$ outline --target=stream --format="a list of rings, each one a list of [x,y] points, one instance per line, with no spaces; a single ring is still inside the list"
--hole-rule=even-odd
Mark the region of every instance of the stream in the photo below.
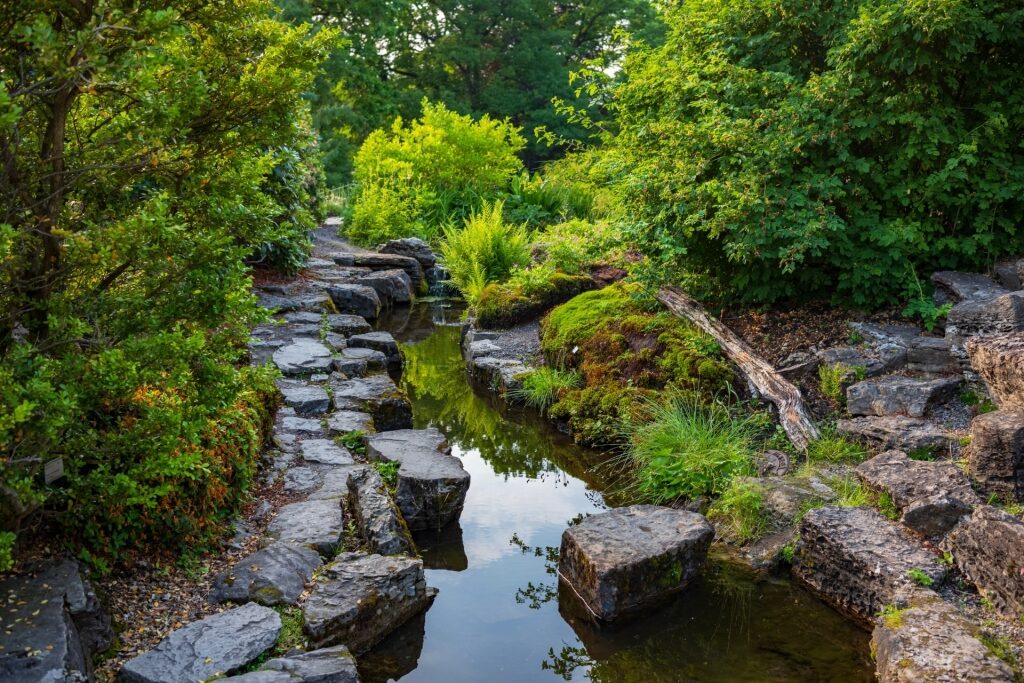
[[[472,478],[462,518],[439,533],[417,534],[415,539],[425,562],[428,584],[441,590],[430,610],[397,631],[359,661],[363,683],[408,682],[457,683],[466,682],[585,681],[626,683],[774,681],[847,683],[874,680],[867,633],[785,578],[761,575],[715,551],[701,576],[675,598],[641,618],[615,627],[596,628],[574,614],[569,599],[560,611],[555,568],[561,534],[572,520],[607,509],[606,497],[614,494],[605,455],[580,448],[533,411],[509,408],[485,390],[470,385],[459,348],[461,308],[452,302],[431,301],[392,311],[377,324],[401,342],[406,363],[400,381],[412,402],[415,428],[436,427],[444,433]]]

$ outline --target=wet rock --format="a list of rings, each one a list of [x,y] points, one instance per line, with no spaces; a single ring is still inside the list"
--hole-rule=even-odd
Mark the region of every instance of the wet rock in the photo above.
[[[367,413],[343,410],[339,410],[329,415],[327,419],[327,428],[330,435],[335,436],[344,435],[351,432],[358,431],[368,434],[375,431],[373,420],[372,416]]]
[[[316,647],[343,644],[357,654],[364,652],[429,605],[434,594],[426,585],[421,561],[413,558],[343,553],[333,562],[325,566],[303,608],[304,630]]]
[[[883,683],[898,683],[970,681],[974,683],[1009,683],[1014,680],[1012,669],[991,654],[985,646],[972,634],[973,628],[955,609],[937,596],[920,590],[917,597],[906,607],[886,618],[879,619],[872,634],[872,650],[876,664],[877,679]]]
[[[703,565],[714,534],[713,528],[704,517],[696,513],[649,505],[635,505],[591,516],[579,524],[566,529],[562,537],[558,570],[560,579],[569,585],[595,618],[609,622],[658,602],[685,587]]]
[[[329,296],[322,293],[308,294],[296,296],[284,296],[272,294],[258,293],[258,303],[261,307],[278,312],[306,311],[317,312],[332,311],[334,307]]]
[[[530,369],[519,360],[488,356],[472,359],[469,365],[470,374],[475,379],[504,395],[511,391],[516,391],[522,387],[522,377],[529,373]]]
[[[866,443],[881,450],[901,450],[905,451],[926,450],[945,452],[952,450],[956,442],[953,436],[936,424],[926,419],[895,416],[871,416],[838,420],[836,427],[838,433]]]
[[[1003,334],[970,340],[967,346],[972,366],[982,378],[996,402],[1002,407],[1013,407],[1024,408],[1024,334]]]
[[[330,371],[332,363],[331,350],[317,341],[306,338],[295,338],[291,343],[276,350],[273,354],[273,361],[284,375],[307,375],[317,372]]]
[[[786,452],[777,450],[768,450],[756,456],[755,463],[759,476],[783,476],[789,473],[792,468],[790,457]]]
[[[228,678],[237,683],[360,683],[355,659],[345,646],[337,646],[298,654],[288,657],[271,659],[261,666],[257,671]]]
[[[357,526],[372,552],[382,555],[409,554],[415,556],[415,547],[407,527],[390,495],[380,474],[374,468],[365,468],[351,474],[348,482],[350,497]]]
[[[907,369],[912,372],[916,372],[928,374],[951,374],[959,371],[959,362],[952,356],[950,341],[944,338],[919,336],[908,341],[907,348]]]
[[[358,348],[365,348],[377,351],[383,354],[386,358],[389,365],[400,365],[402,357],[397,343],[390,333],[381,331],[376,331],[353,336],[348,340],[349,350],[354,351]]]
[[[389,363],[389,356],[380,350],[364,346],[358,346],[358,343],[366,343],[360,340],[356,345],[351,345],[342,352],[342,360],[361,363],[366,367],[370,369],[384,369],[388,367]],[[398,355],[394,364],[397,365],[401,363],[401,357]]]
[[[316,492],[309,496],[308,500],[333,500],[338,505],[342,505],[344,500],[349,494],[349,480],[355,474],[367,468],[366,465],[356,465],[332,467],[323,477],[323,484]]]
[[[428,243],[418,238],[393,239],[378,247],[377,251],[386,254],[393,254],[414,259],[419,262],[424,270],[434,267],[438,260]]]
[[[414,290],[418,290],[423,280],[423,268],[416,259],[394,254],[370,253],[359,253],[351,255],[355,266],[369,268],[374,271],[398,269],[405,271],[411,282]]]
[[[235,550],[242,550],[256,535],[256,529],[244,519],[236,519],[233,523],[233,527],[234,531],[233,536],[227,544],[228,548]]]
[[[312,439],[302,442],[301,449],[303,459],[310,463],[326,465],[349,465],[354,464],[354,460],[350,452],[344,447],[329,439]]]
[[[989,505],[981,505],[976,508],[970,517],[964,519],[946,538],[942,548],[952,553],[957,566],[978,588],[980,592],[991,600],[997,610],[1017,618],[1024,616],[1024,523],[1021,519]]]
[[[932,281],[942,290],[948,293],[955,301],[985,300],[994,298],[1006,293],[1006,289],[1002,287],[991,278],[982,274],[951,271],[940,271],[932,274]]]
[[[255,366],[262,366],[272,361],[273,353],[287,343],[283,340],[253,340],[247,345],[250,351],[251,363]]]
[[[381,301],[376,291],[372,288],[365,285],[342,283],[329,286],[327,291],[336,308],[340,313],[353,314],[368,320],[373,320],[377,318],[381,309]]]
[[[847,409],[851,415],[868,416],[906,415],[912,417],[923,417],[930,407],[950,399],[955,393],[961,382],[961,377],[952,377],[933,379],[920,379],[898,376],[886,376],[857,383],[847,389]]]
[[[182,683],[186,681],[204,681],[220,674],[231,673],[247,665],[273,646],[281,629],[281,620],[277,612],[270,608],[251,603],[246,605],[225,611],[187,625],[173,632],[153,649],[127,662],[118,676],[119,683]]]
[[[412,415],[411,406],[404,392],[398,388],[386,374],[382,374],[332,383],[336,408],[342,410],[368,413],[372,416],[376,429],[382,431],[411,428],[412,424]]]
[[[969,472],[986,494],[999,496],[1004,502],[1019,501],[1024,502],[1024,409],[1004,409],[980,415],[971,422],[971,440],[968,452]]]
[[[372,327],[365,319],[358,315],[338,314],[328,314],[326,318],[327,328],[331,331],[347,336],[370,331]],[[300,324],[311,324],[320,327],[324,321],[324,317],[320,314],[303,312],[289,313],[284,316],[289,322]]]
[[[306,467],[295,467],[286,469],[284,479],[284,490],[290,493],[303,493],[311,491],[320,486],[322,482],[322,477],[316,470]]]
[[[364,377],[368,371],[368,364],[365,358],[361,357],[354,357],[351,355],[343,355],[352,349],[345,348],[340,356],[335,358],[333,365],[334,369],[346,378],[355,378]]]
[[[856,474],[869,488],[887,493],[902,516],[900,521],[909,528],[927,537],[940,537],[950,530],[965,515],[981,502],[967,479],[955,464],[947,460],[931,461],[914,461],[901,451],[887,451],[861,464],[856,469]]]
[[[330,406],[330,399],[326,391],[323,387],[296,380],[278,380],[276,384],[283,396],[285,404],[295,409],[297,415],[308,416],[314,416],[326,413]]]
[[[341,351],[347,347],[347,339],[342,335],[335,332],[328,332],[323,339],[323,343],[335,352]]]
[[[426,569],[440,569],[457,572],[466,570],[468,566],[468,558],[466,554],[461,525],[457,520],[440,529],[420,530],[413,535],[413,540],[417,550],[422,558]]]
[[[836,347],[823,350],[818,354],[821,364],[830,366],[839,365],[845,365],[854,368],[862,368],[866,377],[871,377],[892,372],[899,369],[906,363],[907,353],[904,347],[894,344],[888,344],[874,348]]]
[[[377,271],[362,276],[355,280],[357,284],[368,286],[375,290],[383,306],[388,307],[398,304],[408,304],[414,299],[414,291],[412,282],[405,271],[398,269]]]
[[[329,557],[335,553],[340,546],[344,531],[343,513],[340,501],[336,499],[318,500],[312,499],[283,506],[268,526],[267,535],[274,540],[304,545],[316,549],[323,557]]]
[[[836,608],[862,620],[870,620],[887,604],[893,603],[900,591],[915,587],[907,573],[917,568],[938,584],[944,579],[945,571],[935,556],[920,547],[894,524],[870,508],[822,507],[807,512],[801,520],[798,542],[794,554],[792,572],[797,579]]]
[[[209,597],[212,603],[231,602],[243,603],[254,602],[270,606],[283,604],[292,605],[296,604],[315,571],[322,563],[317,552],[307,547],[285,542],[278,542],[254,553],[218,575],[215,579]]]

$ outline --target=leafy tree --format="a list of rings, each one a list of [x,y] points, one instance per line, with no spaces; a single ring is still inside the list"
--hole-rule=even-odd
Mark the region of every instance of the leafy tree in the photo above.
[[[1024,250],[1024,147],[1024,15],[1018,3],[1005,0],[935,0],[927,2],[883,2],[876,0],[695,0],[672,5],[664,14],[670,31],[664,46],[642,49],[626,59],[626,78],[610,90],[619,135],[610,138],[605,163],[617,176],[632,220],[632,238],[649,258],[654,279],[680,281],[704,293],[765,303],[789,296],[824,293],[858,304],[890,303],[905,292],[915,270],[985,267],[996,255]]]

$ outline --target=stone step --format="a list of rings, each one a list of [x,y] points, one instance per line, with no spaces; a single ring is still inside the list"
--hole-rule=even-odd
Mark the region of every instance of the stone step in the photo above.
[[[952,398],[961,384],[962,377],[948,377],[932,379],[922,379],[890,375],[856,383],[847,389],[847,409],[850,414],[856,416],[887,416],[900,415],[912,417],[923,417],[929,409]]]
[[[344,410],[338,410],[327,416],[327,429],[330,436],[343,436],[348,433],[358,431],[366,434],[375,432],[375,427],[372,416],[368,413]]]
[[[355,284],[364,285],[370,287],[376,291],[383,307],[388,308],[398,305],[407,305],[414,300],[414,287],[412,281],[407,273],[400,269],[386,269],[372,272],[354,279]]]
[[[375,469],[368,467],[352,473],[348,482],[351,505],[357,526],[361,535],[373,553],[384,555],[406,554],[415,556],[416,549],[408,529],[381,476]]]
[[[362,252],[364,253],[338,254],[334,255],[334,259],[337,264],[342,266],[351,265],[368,268],[375,271],[382,270],[400,269],[405,271],[409,278],[414,289],[418,290],[423,280],[423,267],[417,259],[406,256],[395,254]]]
[[[863,368],[865,377],[873,377],[898,370],[905,365],[907,358],[906,348],[899,344],[889,343],[867,348],[843,346],[825,349],[818,353],[818,359],[821,364],[827,366],[844,365],[856,368]]]
[[[1024,618],[1024,522],[1020,518],[988,505],[981,505],[975,509],[971,516],[963,519],[957,527],[950,532],[942,547],[952,554],[957,566],[978,588],[981,593],[989,598],[996,609],[1014,618]]]
[[[215,579],[208,599],[214,603],[231,602],[240,603],[255,602],[265,605],[293,605],[297,603],[314,572],[323,563],[317,552],[305,546],[284,542],[278,542],[254,553],[218,575]]]
[[[309,439],[301,442],[300,447],[303,458],[307,463],[332,466],[345,465],[351,465],[355,462],[350,452],[344,447],[329,439]]]
[[[1007,503],[1014,501],[1024,502],[1024,409],[1014,408],[995,411],[977,416],[971,423],[971,441],[968,450],[968,464],[970,473],[985,494],[994,495]]]
[[[389,254],[412,258],[418,261],[424,270],[434,267],[437,263],[437,257],[427,242],[418,238],[403,238],[391,240],[379,246],[377,251],[382,254]]]
[[[348,341],[350,349],[366,348],[383,353],[389,366],[394,367],[401,366],[402,358],[397,342],[389,332],[377,331],[352,336]]]
[[[931,279],[942,291],[948,293],[955,301],[964,301],[992,299],[1008,292],[1008,290],[1001,286],[988,276],[976,273],[967,273],[955,271],[940,271],[933,274]]]
[[[360,683],[355,659],[345,646],[335,646],[267,661],[256,671],[227,678],[238,683]]]
[[[364,377],[372,369],[386,369],[389,364],[389,358],[382,352],[374,349],[363,347],[347,347],[341,352],[340,357],[335,359],[334,368],[348,378]],[[400,366],[401,360],[400,356],[394,365]]]
[[[335,284],[327,284],[325,290],[339,313],[356,315],[368,320],[374,320],[379,316],[382,305],[377,292],[371,287],[364,285],[349,283],[337,283]]]
[[[338,410],[361,412],[370,414],[373,418],[376,430],[382,431],[412,428],[412,413],[411,406],[404,392],[385,374],[339,381],[335,380],[331,382],[335,405]]]
[[[314,373],[330,372],[332,365],[332,351],[319,341],[309,338],[298,337],[293,339],[290,343],[275,350],[272,357],[274,363],[284,375],[293,376],[307,376]]]
[[[335,307],[331,299],[326,293],[318,292],[294,295],[286,295],[257,291],[258,304],[262,307],[280,313],[300,311],[314,312],[319,313],[332,311]]]
[[[331,499],[315,500],[311,499],[283,506],[267,527],[267,534],[273,540],[298,544],[311,547],[325,557],[331,557],[340,547],[344,532],[343,510],[339,499]]]
[[[327,413],[330,408],[330,398],[324,387],[306,381],[281,379],[275,382],[283,397],[285,405],[292,407],[298,416],[317,416]]]
[[[293,324],[311,324],[321,328],[326,318],[326,325],[329,330],[346,336],[368,332],[372,329],[366,319],[358,315],[344,314],[328,314],[325,318],[322,314],[305,312],[292,312],[284,315],[284,319]]]
[[[837,420],[836,429],[838,434],[860,441],[880,450],[901,450],[906,451],[931,450],[941,453],[951,452],[958,443],[956,438],[937,424],[927,419],[896,416],[868,416]]]

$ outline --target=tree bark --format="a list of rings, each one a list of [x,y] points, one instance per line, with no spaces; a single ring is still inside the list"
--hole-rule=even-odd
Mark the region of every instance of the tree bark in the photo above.
[[[678,288],[667,286],[659,290],[656,298],[675,315],[688,319],[705,332],[715,338],[725,354],[737,367],[751,385],[777,407],[781,424],[792,444],[801,452],[806,452],[810,443],[820,437],[818,431],[803,402],[799,389],[780,375],[767,361],[756,354],[751,347],[721,322],[708,314],[700,304]]]

